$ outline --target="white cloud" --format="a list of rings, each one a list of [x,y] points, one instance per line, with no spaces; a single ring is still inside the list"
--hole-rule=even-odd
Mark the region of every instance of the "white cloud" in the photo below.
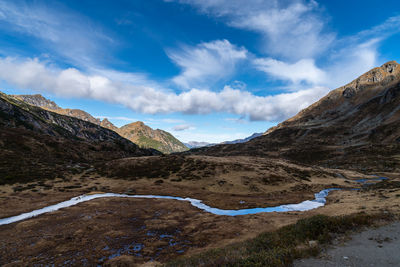
[[[183,123],[186,121],[179,119],[163,119],[160,121],[167,123],[172,123],[170,124],[179,123]]]
[[[302,82],[313,84],[320,84],[326,81],[326,73],[315,65],[315,61],[312,59],[302,59],[292,64],[270,58],[261,58],[253,60],[254,65],[255,64],[256,68],[276,78],[283,80],[288,80],[294,84],[298,84]]]
[[[226,112],[239,115],[254,120],[279,121],[293,115],[301,109],[309,105],[327,93],[328,88],[318,87],[296,92],[263,97],[254,95],[248,91],[244,91],[226,86],[219,92],[194,89],[177,94],[169,91],[145,86],[113,81],[103,76],[95,75],[88,75],[72,68],[63,70],[55,68],[36,59],[27,59],[23,60],[12,58],[0,58],[0,79],[21,88],[27,88],[44,92],[50,92],[61,96],[82,98],[83,97],[108,102],[121,104],[135,111],[152,114],[179,112],[189,114],[205,114],[213,112]]]
[[[172,128],[173,131],[178,131],[191,130],[196,128],[189,124],[179,124],[181,125],[177,125]]]
[[[261,34],[265,41],[265,47],[264,52],[276,56],[280,56],[294,60],[304,58],[309,58],[324,52],[327,47],[331,44],[335,37],[335,33],[324,33],[325,20],[320,13],[318,5],[315,1],[311,0],[275,1],[249,0],[245,3],[240,0],[177,0],[176,2],[185,4],[189,4],[199,9],[203,13],[212,15],[224,21],[230,26],[242,29],[253,31]]]
[[[167,50],[167,55],[182,69],[182,73],[172,79],[176,84],[185,88],[208,84],[231,76],[235,71],[237,63],[241,60],[246,59],[247,55],[247,50],[244,48],[240,48],[232,44],[227,40],[217,40],[212,42],[202,43],[194,47],[184,46],[180,49]]]
[[[109,79],[117,82],[126,83],[144,86],[149,86],[157,88],[159,87],[158,83],[155,82],[149,79],[147,74],[143,73],[137,73],[117,71],[116,70],[94,67],[89,67],[88,70],[90,73],[108,78]]]
[[[170,124],[182,124],[186,123],[186,121],[181,119],[169,118],[160,119],[150,118],[146,118],[146,121],[148,121],[152,123],[153,124],[167,123]]]
[[[237,118],[225,118],[225,121],[232,122],[240,124],[245,124],[249,122],[245,119],[247,118],[241,117]]]
[[[294,63],[291,63],[270,58],[261,58],[253,60],[255,67],[264,72],[270,77],[281,80],[290,81],[289,88],[299,88],[299,83],[304,82],[308,84],[330,87],[332,89],[342,86],[378,65],[382,64],[385,60],[380,59],[379,51],[379,47],[384,40],[389,37],[400,32],[400,16],[397,16],[389,18],[381,24],[375,26],[370,29],[365,30],[353,35],[345,37],[336,40],[336,44],[331,46],[327,52],[326,63],[323,67],[317,66],[314,59],[302,59]]]
[[[304,84],[308,86],[326,86],[333,89],[348,82],[377,65],[383,63],[379,56],[378,50],[380,42],[392,35],[400,32],[400,16],[390,17],[383,23],[350,36],[339,37],[326,26],[327,20],[316,0],[292,0],[286,1],[248,0],[245,4],[240,0],[167,0],[190,5],[198,9],[200,13],[212,16],[232,27],[255,32],[259,34],[265,45],[261,52],[268,56],[252,59],[253,67],[267,74],[268,78],[276,79],[288,82],[290,90],[297,90],[304,88]]]

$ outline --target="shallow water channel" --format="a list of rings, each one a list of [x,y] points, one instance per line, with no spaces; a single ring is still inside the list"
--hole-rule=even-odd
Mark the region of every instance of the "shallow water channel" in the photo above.
[[[37,216],[42,214],[52,212],[64,208],[76,205],[80,203],[100,198],[116,197],[123,198],[140,198],[163,199],[182,201],[190,202],[191,205],[207,212],[217,215],[233,216],[255,214],[259,213],[272,212],[306,211],[309,210],[324,206],[326,202],[326,198],[331,191],[338,190],[342,190],[339,188],[329,188],[314,194],[315,198],[312,200],[307,200],[300,203],[283,205],[272,207],[265,207],[234,210],[227,210],[211,207],[205,204],[200,200],[191,198],[186,198],[170,196],[148,195],[134,195],[110,193],[104,193],[85,195],[72,198],[69,200],[29,212],[20,214],[16,216],[0,219],[0,225],[8,224],[20,221]],[[376,178],[355,180],[355,182],[367,184],[371,181],[385,180],[388,178],[382,177]]]

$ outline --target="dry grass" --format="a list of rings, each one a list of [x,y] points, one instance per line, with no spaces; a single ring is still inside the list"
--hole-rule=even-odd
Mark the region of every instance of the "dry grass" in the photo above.
[[[359,230],[360,227],[369,226],[379,220],[389,220],[393,219],[393,215],[384,213],[369,215],[362,213],[352,215],[333,217],[318,215],[308,218],[300,220],[296,223],[288,226],[283,227],[276,231],[262,233],[255,238],[219,249],[213,249],[200,254],[187,257],[182,257],[164,265],[167,266],[270,266],[287,266],[291,264],[294,259],[314,256],[319,253],[320,248],[313,244],[318,244],[322,245],[330,242],[338,235],[343,235],[350,231]],[[317,241],[311,243],[308,241]]]

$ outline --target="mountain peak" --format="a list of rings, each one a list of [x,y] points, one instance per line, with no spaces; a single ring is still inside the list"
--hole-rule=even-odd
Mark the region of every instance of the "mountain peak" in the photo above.
[[[137,121],[135,122],[134,122],[124,125],[121,127],[120,128],[121,131],[138,131],[147,132],[149,133],[153,131],[153,129],[145,124],[141,121]]]
[[[105,118],[100,122],[100,126],[105,127],[103,128],[107,128],[116,132],[118,132],[119,129],[106,118]]]
[[[159,129],[155,130],[150,127],[146,125],[141,121],[137,121],[123,126],[118,131],[119,134],[136,143],[143,147],[152,147],[164,153],[179,152],[186,151],[187,147],[177,139],[167,132]]]
[[[147,126],[141,121],[138,121],[128,124],[134,126],[138,127],[142,127]]]

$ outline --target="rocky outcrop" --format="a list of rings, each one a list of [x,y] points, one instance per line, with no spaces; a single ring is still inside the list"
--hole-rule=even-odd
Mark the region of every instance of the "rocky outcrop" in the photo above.
[[[56,110],[61,109],[56,103],[46,98],[39,94],[34,94],[36,95],[14,95],[12,96],[22,101],[31,105],[39,107],[50,110]]]
[[[86,121],[96,124],[101,126],[101,120],[96,118],[95,118],[88,113],[82,110],[78,109],[60,109],[62,108],[53,111],[56,112],[56,113],[73,117]]]
[[[78,109],[64,109],[60,107],[54,102],[46,98],[39,94],[34,94],[36,95],[13,95],[13,97],[26,103],[35,106],[51,111],[58,113],[58,114],[70,116],[99,125],[101,123],[100,119],[95,118],[88,113],[82,110]]]

